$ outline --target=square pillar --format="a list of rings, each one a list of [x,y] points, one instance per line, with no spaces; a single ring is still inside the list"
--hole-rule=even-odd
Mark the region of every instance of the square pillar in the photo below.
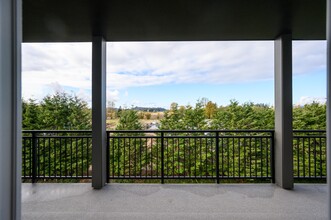
[[[328,220],[331,220],[331,167],[331,129],[331,104],[330,100],[331,96],[331,81],[330,83],[331,77],[331,0],[327,0],[327,19],[326,23],[327,35],[327,131],[326,135],[327,145],[327,199],[327,206]]]
[[[106,110],[106,41],[100,36],[94,36],[92,43],[92,187],[96,189],[101,189],[105,185],[107,180],[106,163],[106,151]]]
[[[0,219],[6,219],[17,220],[21,219],[21,141],[22,143],[21,134],[21,72],[21,53],[22,31],[21,24],[22,20],[21,11],[21,0],[0,0],[0,179]]]
[[[285,189],[293,189],[293,138],[292,115],[292,38],[291,34],[283,34],[275,40],[274,50],[275,48],[275,147],[274,145],[275,153],[275,180],[276,184]]]

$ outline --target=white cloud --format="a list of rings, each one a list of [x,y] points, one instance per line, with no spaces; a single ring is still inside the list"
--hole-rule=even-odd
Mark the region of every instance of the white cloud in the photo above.
[[[172,42],[126,43],[108,43],[108,84],[116,88],[122,88],[136,86],[140,86],[157,85],[169,83],[199,83],[214,84],[237,83],[274,79],[274,50],[272,41],[264,42],[249,41],[243,42],[238,41],[234,42]],[[293,68],[294,75],[311,73],[325,70],[326,64],[326,46],[325,41],[295,41],[293,44]]]
[[[79,98],[87,102],[90,107],[92,103],[92,98],[91,91],[86,89],[79,89],[79,90],[76,94]]]
[[[216,84],[237,83],[250,82],[273,79],[274,69],[274,53],[272,41],[264,42],[249,41],[243,42],[238,41],[234,42],[150,42],[140,43],[136,42],[108,43],[107,49],[107,79],[108,97],[116,101],[119,97],[119,90],[131,87],[167,84],[195,83]],[[70,88],[77,90],[90,91],[91,87],[91,43],[67,44],[54,43],[50,44],[23,44],[23,97],[34,97],[38,99],[49,93],[49,84],[56,82],[65,89]],[[300,74],[312,73],[318,71],[325,71],[326,65],[326,41],[302,42],[293,42],[293,66],[295,75]],[[89,100],[90,95],[85,92]]]
[[[304,106],[304,105],[313,103],[314,102],[322,104],[326,104],[326,98],[324,97],[316,97],[302,96],[296,104],[300,106]]]
[[[108,89],[107,92],[107,100],[111,101],[116,102],[119,100],[119,96],[120,92],[117,90],[112,90]]]
[[[173,42],[164,42],[160,43],[150,42],[145,44],[137,43],[110,43],[108,46],[108,83],[116,88],[120,88],[136,86],[158,85],[168,83],[210,83],[214,84],[263,80],[269,79],[273,77],[273,42]]]
[[[50,85],[55,83],[59,85],[63,88],[69,87],[77,89],[91,89],[91,43],[67,44],[54,43],[50,44],[23,44],[22,49],[22,90],[23,96],[28,98],[32,96],[37,99],[40,99],[51,92],[49,86]]]
[[[326,41],[295,41],[293,44],[293,68],[294,74],[303,74],[310,73],[318,71],[326,71]]]

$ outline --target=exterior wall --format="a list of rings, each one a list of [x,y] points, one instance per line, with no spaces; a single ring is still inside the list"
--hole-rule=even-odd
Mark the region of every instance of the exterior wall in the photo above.
[[[20,219],[21,213],[21,137],[21,17],[21,0],[0,0],[0,178],[0,218],[5,220],[10,219]]]

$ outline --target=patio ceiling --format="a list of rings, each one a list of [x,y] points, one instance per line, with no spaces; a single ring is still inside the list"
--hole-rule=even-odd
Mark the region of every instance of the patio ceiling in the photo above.
[[[294,40],[321,40],[326,38],[326,0],[321,0],[23,0],[23,42],[87,42],[92,40],[92,34],[102,34],[107,41],[174,41],[219,40],[273,40],[281,33],[291,32]]]

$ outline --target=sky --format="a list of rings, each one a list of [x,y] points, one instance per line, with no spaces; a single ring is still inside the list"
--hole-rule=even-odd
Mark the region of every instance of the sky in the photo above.
[[[198,99],[206,98],[220,105],[227,105],[233,98],[241,103],[247,102],[262,103],[274,106],[274,41],[224,41],[220,42],[107,42],[107,100],[114,102],[116,107],[128,108],[132,106],[169,108],[171,102],[176,102],[180,105],[194,105]],[[40,101],[44,96],[64,91],[76,95],[91,104],[91,43],[24,43],[22,49],[22,94],[24,99],[32,98]],[[326,95],[326,41],[293,41],[293,104],[302,105],[316,101],[324,103]]]

